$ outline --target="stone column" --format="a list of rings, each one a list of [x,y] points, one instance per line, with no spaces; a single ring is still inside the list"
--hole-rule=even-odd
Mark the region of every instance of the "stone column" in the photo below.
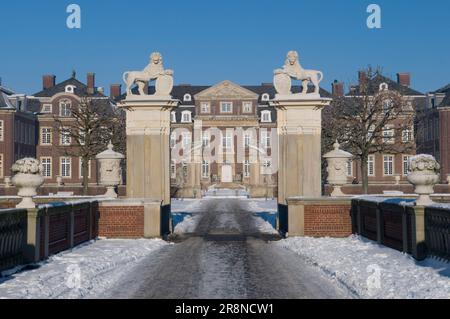
[[[121,101],[120,106],[126,110],[127,156],[127,197],[132,198],[143,198],[161,201],[162,206],[170,204],[170,149],[169,145],[170,125],[170,111],[180,103],[169,96],[129,95],[126,100]]]
[[[316,197],[320,197],[322,193],[321,184],[321,109],[330,104],[331,99],[326,98],[322,98],[317,94],[310,94],[300,95],[296,94],[291,96],[287,95],[282,96],[278,96],[269,103],[277,108],[277,124],[279,149],[278,186],[278,203],[282,205],[287,205],[286,198],[299,196]]]

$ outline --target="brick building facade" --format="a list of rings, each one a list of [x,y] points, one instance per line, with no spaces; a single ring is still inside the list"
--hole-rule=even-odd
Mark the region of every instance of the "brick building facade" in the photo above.
[[[450,146],[449,142],[450,136],[450,84],[436,91],[428,93],[426,96],[426,101],[416,125],[418,132],[418,150],[419,152],[433,155],[441,165],[441,182],[446,183],[449,181],[448,176],[450,176]]]
[[[385,129],[386,139],[386,143],[391,143],[399,146],[398,149],[402,149],[402,144],[407,143],[414,143],[413,148],[403,153],[379,153],[371,154],[368,159],[369,187],[370,192],[370,185],[383,184],[393,184],[397,183],[404,184],[408,184],[406,177],[408,170],[410,157],[416,154],[415,129],[413,124],[410,129],[403,129],[405,119],[414,119],[416,115],[416,109],[422,108],[425,103],[425,94],[417,91],[410,87],[411,81],[409,73],[397,73],[397,82],[387,77],[378,75],[380,84],[380,89],[396,91],[402,95],[405,101],[401,116],[390,122]],[[357,183],[362,183],[360,164],[356,160],[348,164],[347,173],[350,182]],[[343,84],[334,82],[332,87],[334,94],[342,94],[343,90]],[[358,76],[360,81],[364,80],[365,72],[360,72]],[[359,90],[359,84],[351,87],[351,90]],[[350,92],[345,96],[350,97],[354,93]],[[374,96],[378,92],[373,92]]]
[[[29,98],[23,94],[18,94],[4,87],[0,86],[0,183],[5,183],[5,177],[12,177],[11,167],[16,160],[26,157],[36,157],[37,122],[35,116],[29,108]]]

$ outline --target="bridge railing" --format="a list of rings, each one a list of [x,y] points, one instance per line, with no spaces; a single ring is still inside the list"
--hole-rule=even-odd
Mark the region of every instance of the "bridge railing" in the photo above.
[[[22,209],[8,209],[0,211],[0,271],[13,267],[23,262],[23,252],[26,245],[27,221],[27,211]]]

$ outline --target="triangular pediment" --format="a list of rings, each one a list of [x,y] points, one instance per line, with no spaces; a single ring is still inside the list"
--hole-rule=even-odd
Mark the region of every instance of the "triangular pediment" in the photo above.
[[[257,99],[258,95],[252,91],[249,90],[243,87],[228,80],[225,80],[207,89],[200,92],[194,96],[196,100],[229,99]]]

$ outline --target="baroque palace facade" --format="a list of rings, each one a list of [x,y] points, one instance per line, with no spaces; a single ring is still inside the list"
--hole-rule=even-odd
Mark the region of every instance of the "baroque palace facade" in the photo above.
[[[277,114],[275,108],[269,105],[269,101],[275,97],[275,90],[272,83],[264,83],[258,86],[241,86],[227,80],[212,86],[200,86],[182,85],[174,86],[172,96],[182,102],[171,114],[171,181],[172,195],[176,197],[199,197],[211,187],[220,187],[236,189],[246,189],[251,197],[277,197],[278,150],[277,123]],[[321,97],[331,96],[329,92],[321,89]],[[292,91],[299,92],[301,87],[295,87]]]

